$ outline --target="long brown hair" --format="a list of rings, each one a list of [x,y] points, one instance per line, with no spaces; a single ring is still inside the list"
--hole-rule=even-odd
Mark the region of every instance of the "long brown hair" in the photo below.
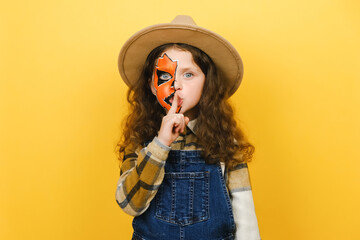
[[[212,164],[220,160],[225,162],[228,167],[231,168],[240,163],[249,162],[252,158],[254,150],[254,146],[247,141],[244,134],[238,126],[234,118],[234,113],[232,107],[227,101],[228,84],[222,81],[221,77],[216,70],[215,65],[209,56],[198,48],[182,43],[169,43],[156,48],[148,55],[140,76],[136,84],[130,87],[127,94],[127,99],[130,104],[130,112],[126,119],[122,139],[118,144],[119,148],[119,160],[122,160],[125,153],[125,149],[130,145],[135,146],[141,145],[145,142],[150,140],[156,136],[161,124],[162,118],[165,114],[164,110],[157,101],[156,97],[151,93],[150,84],[156,59],[165,51],[170,48],[175,48],[186,51],[191,53],[194,61],[200,68],[205,75],[205,82],[202,94],[197,107],[198,113],[195,130],[198,142],[203,148],[203,155],[207,163]]]

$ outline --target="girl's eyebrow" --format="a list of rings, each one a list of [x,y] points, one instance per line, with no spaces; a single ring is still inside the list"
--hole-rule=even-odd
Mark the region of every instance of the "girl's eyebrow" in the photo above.
[[[191,67],[185,67],[183,68],[179,68],[179,70],[183,72],[188,71],[199,71],[200,69],[201,68]]]

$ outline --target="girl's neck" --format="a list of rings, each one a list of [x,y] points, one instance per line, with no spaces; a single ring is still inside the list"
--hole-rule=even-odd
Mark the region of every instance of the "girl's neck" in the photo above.
[[[190,110],[184,113],[184,116],[188,117],[190,121],[196,118],[197,118],[198,114],[199,110],[198,112],[198,107],[195,107]]]

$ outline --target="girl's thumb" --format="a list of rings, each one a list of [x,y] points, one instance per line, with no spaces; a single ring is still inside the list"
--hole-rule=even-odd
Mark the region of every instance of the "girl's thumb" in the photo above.
[[[184,117],[185,123],[186,126],[188,124],[190,120],[189,117]]]

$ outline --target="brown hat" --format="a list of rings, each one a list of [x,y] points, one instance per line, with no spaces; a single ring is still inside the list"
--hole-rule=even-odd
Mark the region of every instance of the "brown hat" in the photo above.
[[[138,80],[144,64],[148,55],[154,48],[167,43],[184,43],[199,48],[209,56],[213,60],[220,75],[229,85],[229,97],[236,91],[240,84],[243,76],[243,64],[240,55],[232,45],[225,39],[219,35],[202,27],[197,26],[190,16],[183,15],[179,15],[170,23],[158,24],[147,27],[139,31],[129,38],[122,48],[119,55],[118,62],[118,67],[122,78],[128,86],[132,85]]]

